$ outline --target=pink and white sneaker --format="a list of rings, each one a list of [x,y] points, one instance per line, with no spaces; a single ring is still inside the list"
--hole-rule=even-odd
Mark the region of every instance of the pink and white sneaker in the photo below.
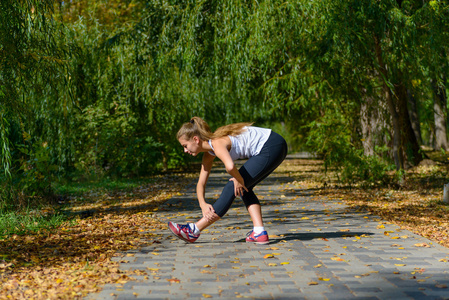
[[[187,242],[192,243],[196,241],[200,235],[200,234],[195,235],[192,231],[189,225],[180,225],[176,223],[169,221],[168,224],[169,229],[174,233],[174,235],[183,240]]]
[[[269,243],[269,239],[268,236],[267,231],[264,231],[259,234],[255,234],[254,231],[249,231],[246,238],[246,242],[252,242],[258,244],[264,245]]]

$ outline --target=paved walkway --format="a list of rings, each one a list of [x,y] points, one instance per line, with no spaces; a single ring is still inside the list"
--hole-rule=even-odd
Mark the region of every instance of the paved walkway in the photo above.
[[[227,216],[203,232],[196,243],[188,244],[171,235],[168,229],[161,233],[161,242],[133,252],[134,256],[124,256],[117,259],[128,262],[120,264],[122,269],[141,269],[149,274],[121,286],[107,285],[101,293],[90,295],[88,299],[231,299],[238,298],[261,299],[449,299],[449,250],[419,236],[382,221],[377,217],[351,210],[340,201],[314,197],[308,188],[295,185],[292,178],[273,174],[257,187],[256,191],[263,205],[264,218],[271,242],[264,246],[245,243],[246,234],[251,228],[251,223],[241,200],[237,198]],[[170,199],[157,217],[165,221],[171,220],[179,223],[192,222],[201,215],[192,184],[184,195]],[[219,170],[210,177],[208,199],[215,199],[230,176]]]

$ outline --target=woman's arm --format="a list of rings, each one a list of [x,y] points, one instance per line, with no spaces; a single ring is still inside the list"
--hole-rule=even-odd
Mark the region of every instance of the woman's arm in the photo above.
[[[243,190],[248,191],[245,185],[244,179],[243,178],[236,167],[233,160],[230,155],[228,148],[231,142],[229,138],[225,137],[226,138],[220,138],[212,141],[214,149],[216,155],[224,164],[227,172],[233,177],[230,181],[234,181],[234,188],[235,196],[243,196]]]
[[[203,216],[208,218],[210,212],[214,212],[212,205],[207,203],[205,197],[205,189],[210,173],[215,156],[212,155],[207,152],[203,154],[202,163],[200,174],[196,189],[198,201],[203,213]]]

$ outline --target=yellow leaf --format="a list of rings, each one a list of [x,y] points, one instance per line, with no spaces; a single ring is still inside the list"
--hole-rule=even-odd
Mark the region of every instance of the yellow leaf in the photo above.
[[[202,293],[204,294],[201,295],[205,298],[212,298],[212,295]]]
[[[154,272],[159,271],[159,269],[157,268],[148,268],[147,266],[147,269]]]
[[[395,264],[395,266],[406,266],[406,264]]]
[[[311,281],[313,282],[309,282],[308,285],[318,285],[318,282],[317,282]]]
[[[271,254],[267,254],[262,258],[266,259],[268,258],[272,258],[275,257]]]
[[[338,261],[346,261],[344,259],[337,257],[332,257],[331,260]]]
[[[322,264],[318,264],[314,266],[314,268],[318,268],[322,267]]]
[[[272,266],[277,266],[277,264],[275,263],[270,263],[267,265]]]
[[[208,265],[205,265],[202,267],[206,268],[210,268],[212,266]]]
[[[56,284],[57,282],[58,284],[63,282],[63,280],[59,278],[56,280]]]
[[[324,281],[330,281],[330,278],[321,278],[320,276],[319,280]]]
[[[287,265],[291,263],[288,262],[281,262],[281,265]]]
[[[429,245],[425,243],[418,243],[413,245],[416,247],[423,247],[430,248],[430,245]]]

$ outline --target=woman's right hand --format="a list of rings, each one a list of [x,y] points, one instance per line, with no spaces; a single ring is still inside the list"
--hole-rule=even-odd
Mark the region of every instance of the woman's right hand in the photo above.
[[[202,212],[204,217],[209,221],[214,221],[215,219],[215,211],[212,205],[210,204],[205,203],[205,204],[201,206]]]

